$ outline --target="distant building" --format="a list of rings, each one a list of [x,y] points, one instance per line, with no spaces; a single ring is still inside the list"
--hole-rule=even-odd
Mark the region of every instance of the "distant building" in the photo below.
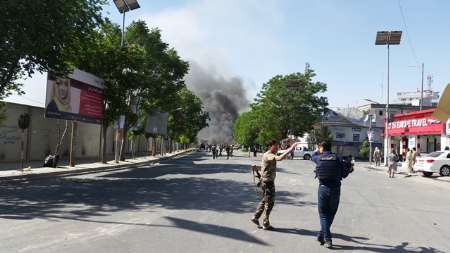
[[[422,98],[421,90],[418,89],[417,91],[398,92],[397,94],[397,98],[400,103],[403,104],[407,105],[420,106],[421,96]],[[429,107],[436,106],[439,101],[440,93],[438,92],[433,91],[432,87],[431,86],[432,82],[432,78],[433,77],[429,76],[427,77],[428,81],[428,86],[427,88],[423,90],[423,106],[427,106]]]
[[[385,119],[386,109],[386,104],[379,104],[373,103],[364,106],[345,108],[340,108],[333,110],[329,110],[327,114],[322,119],[322,121],[317,123],[316,127],[326,126],[331,132],[333,136],[332,146],[333,152],[343,155],[350,155],[358,157],[361,145],[364,140],[368,139],[368,135],[370,123],[368,114],[372,116],[372,123],[371,127],[373,139],[373,148],[378,147],[383,150],[384,140]],[[393,115],[418,111],[420,106],[416,106],[407,104],[390,104],[390,120],[393,121]],[[424,109],[431,109],[431,107],[424,106]]]

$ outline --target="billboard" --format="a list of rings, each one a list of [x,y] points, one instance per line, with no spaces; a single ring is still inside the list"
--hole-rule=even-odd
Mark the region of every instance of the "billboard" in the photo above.
[[[167,135],[167,130],[168,118],[169,114],[166,112],[155,112],[148,116],[146,124],[146,132],[148,133],[162,135]]]
[[[104,93],[103,80],[89,73],[77,69],[66,77],[59,77],[52,73],[48,72],[47,85],[46,100],[45,117],[52,118],[78,121],[92,123],[101,124],[104,117]]]

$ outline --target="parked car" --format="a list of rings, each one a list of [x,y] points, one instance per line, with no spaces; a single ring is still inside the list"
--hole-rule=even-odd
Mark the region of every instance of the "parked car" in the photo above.
[[[450,151],[439,151],[417,157],[417,161],[414,167],[414,171],[421,172],[424,174],[422,175],[429,177],[434,173],[438,173],[442,176],[450,176]]]
[[[314,151],[309,150],[307,147],[296,147],[296,149],[294,151],[294,157],[299,157],[304,159],[305,160],[310,160]],[[277,153],[277,155],[279,155],[283,154],[286,150],[279,150]]]

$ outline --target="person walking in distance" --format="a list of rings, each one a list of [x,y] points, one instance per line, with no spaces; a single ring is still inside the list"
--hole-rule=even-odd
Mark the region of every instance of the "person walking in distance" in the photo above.
[[[319,146],[319,150],[312,155],[312,160],[316,165],[316,176],[319,180],[318,197],[318,208],[320,220],[320,231],[318,234],[317,239],[320,243],[330,249],[332,248],[332,235],[330,229],[332,225],[339,206],[340,198],[341,180],[347,177],[352,170],[352,159],[348,158],[345,160],[339,157],[335,154],[331,152],[331,143],[327,142],[322,142]]]
[[[418,153],[415,147],[413,149],[413,168],[415,164],[416,164],[417,160]],[[414,171],[413,169],[413,173],[416,173]]]
[[[213,158],[214,159],[218,158],[217,157],[217,147],[218,146],[214,145],[211,147],[211,150]]]
[[[408,149],[407,155],[406,156],[407,170],[407,177],[408,177],[412,176],[414,164],[415,163],[414,160],[415,160],[414,155],[414,151],[412,149]]]
[[[389,178],[394,178],[394,174],[397,168],[397,164],[399,160],[399,157],[397,153],[396,152],[395,148],[391,148],[391,151],[388,156],[389,166],[388,170]]]
[[[229,149],[231,149],[230,145],[227,145],[226,148],[227,160],[229,160],[231,154],[231,150]]]
[[[376,147],[373,155],[375,162],[375,166],[378,167],[380,166],[381,160],[381,152],[379,148],[377,147]]]
[[[262,159],[261,168],[259,172],[260,176],[260,186],[262,190],[263,195],[261,200],[251,221],[259,227],[257,228],[261,228],[265,230],[274,230],[270,223],[269,217],[274,206],[275,200],[275,184],[277,161],[284,160],[297,145],[297,143],[295,143],[281,155],[277,157],[277,153],[279,149],[278,141],[272,140],[267,145],[268,151],[262,155]],[[259,220],[264,213],[263,226],[261,227]]]

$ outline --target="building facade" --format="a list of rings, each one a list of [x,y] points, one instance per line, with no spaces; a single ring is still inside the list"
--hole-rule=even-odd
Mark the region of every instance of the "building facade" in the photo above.
[[[449,139],[447,133],[448,122],[441,122],[432,116],[435,109],[429,109],[427,110],[418,111],[407,113],[394,115],[393,121],[388,124],[388,130],[387,132],[391,142],[391,147],[395,148],[400,154],[404,154],[409,147],[409,149],[416,148],[421,153],[429,153],[445,149],[446,146],[449,146]]]

